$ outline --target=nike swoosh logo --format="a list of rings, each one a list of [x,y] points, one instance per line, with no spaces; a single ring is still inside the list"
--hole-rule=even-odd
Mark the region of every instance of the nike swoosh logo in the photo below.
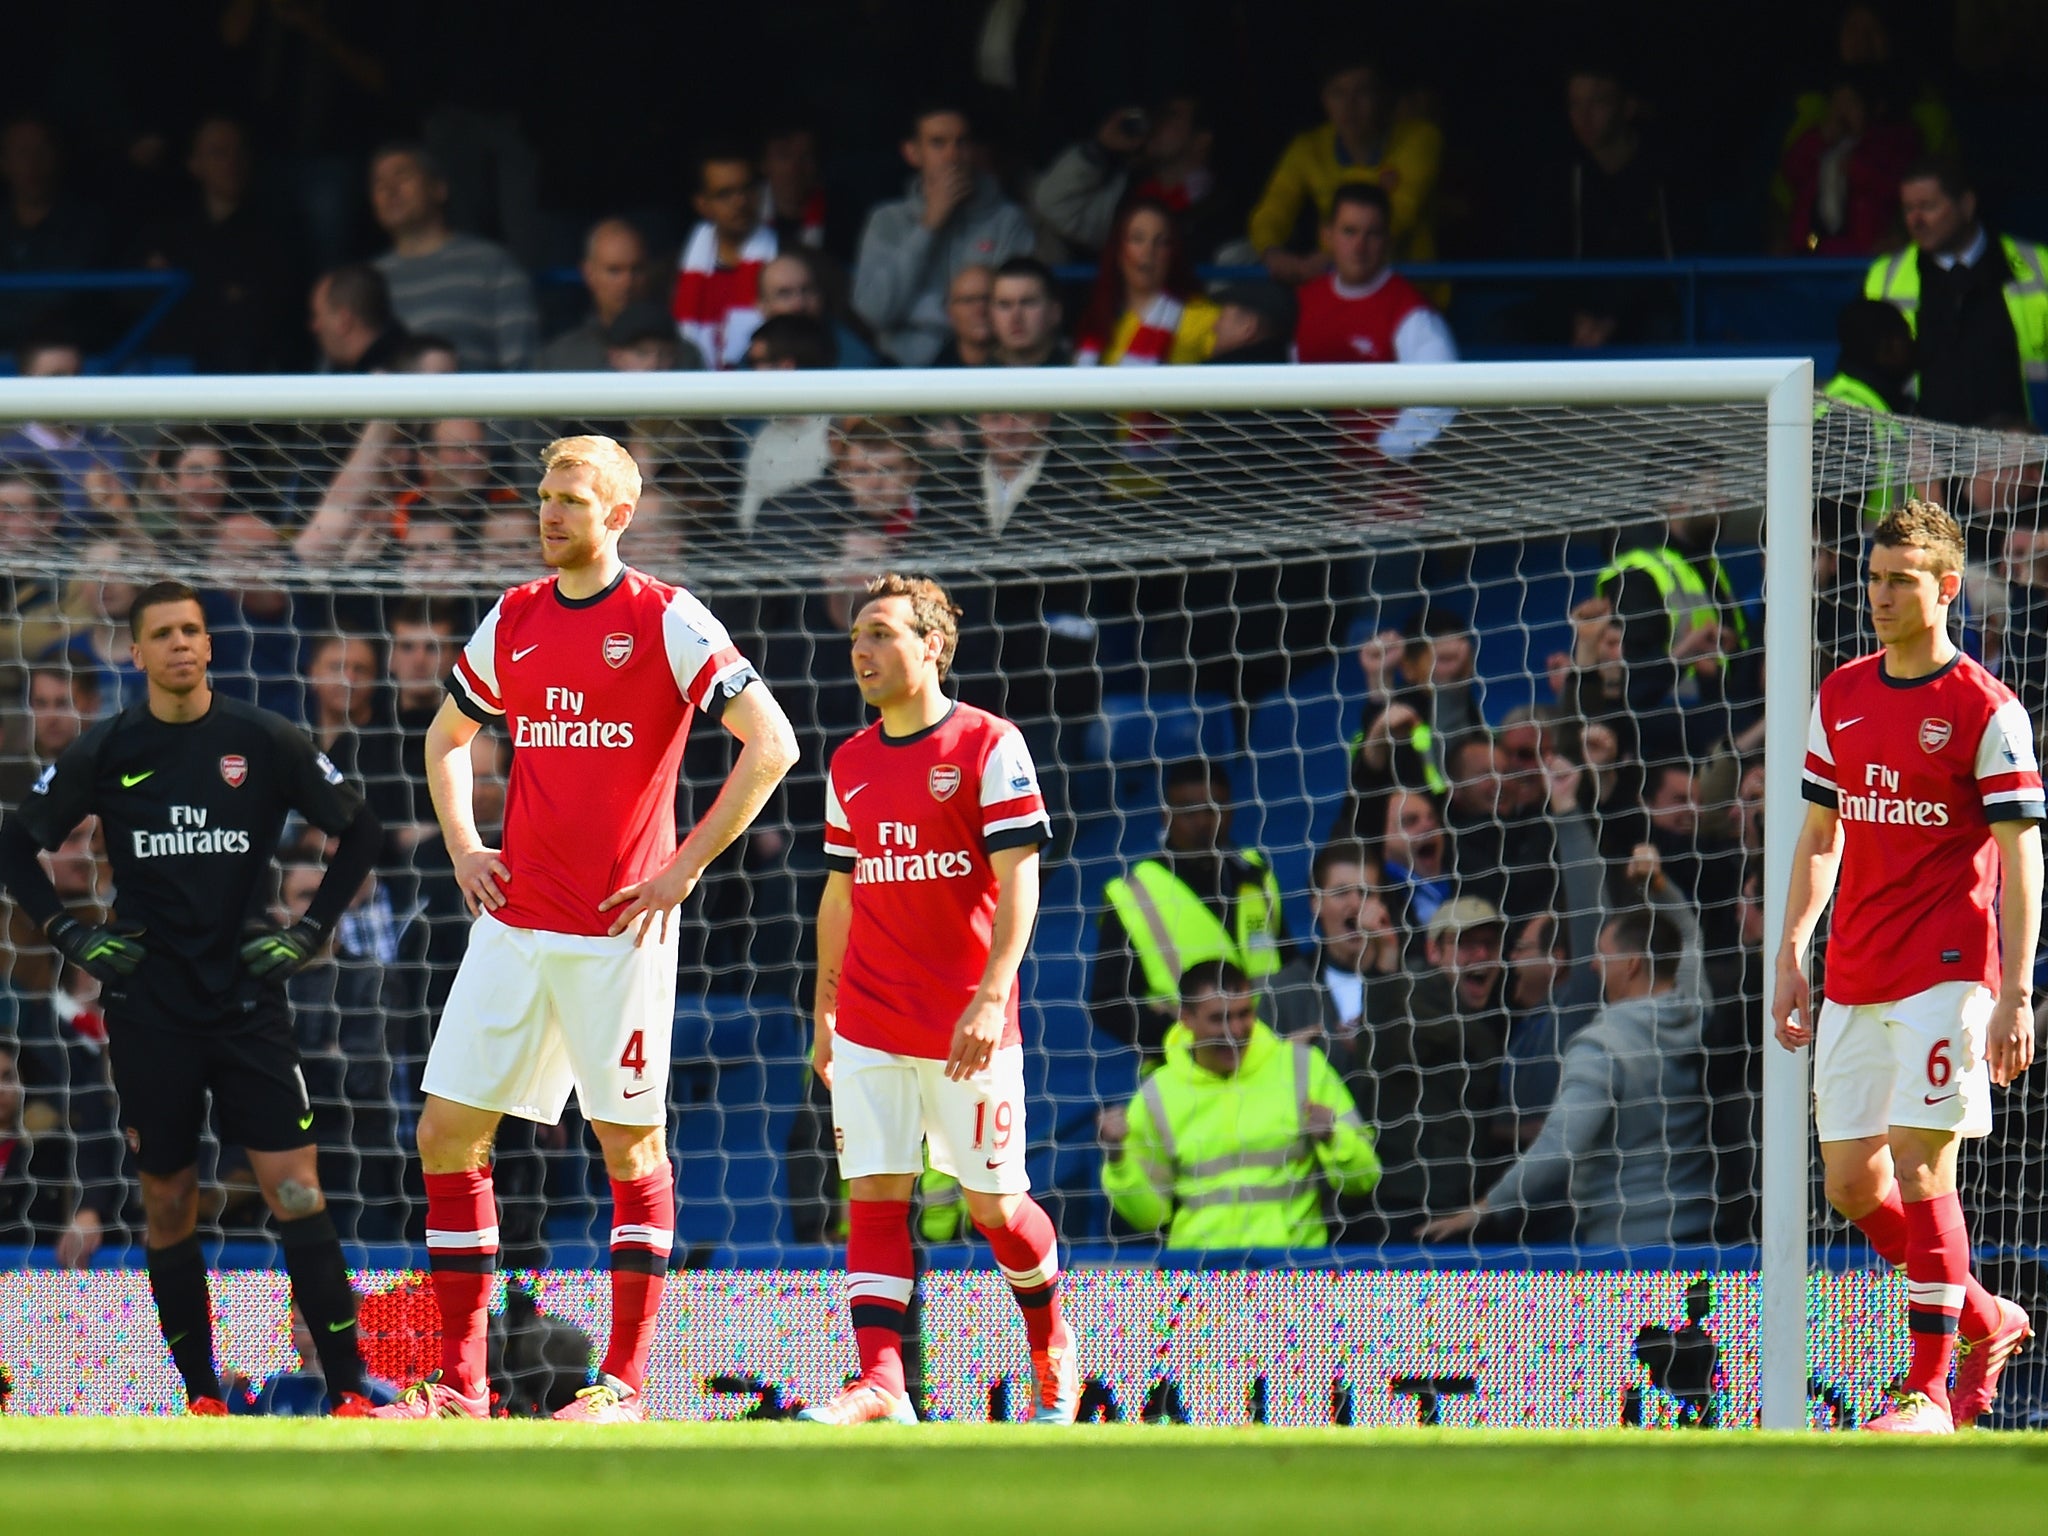
[[[843,804],[849,803],[869,785],[864,783],[847,791],[841,798]]]
[[[121,783],[123,788],[130,788],[140,784],[154,775],[155,770],[149,770],[142,773],[133,775],[125,774],[121,775]]]
[[[327,1331],[331,1333],[338,1333],[357,1327],[355,1319],[350,1319],[340,1322],[326,1324]]]
[[[1957,1097],[1959,1090],[1952,1090],[1946,1094],[1936,1095],[1923,1095],[1924,1103],[1930,1107]]]
[[[649,1085],[636,1090],[626,1091],[622,1093],[622,1098],[629,1100],[643,1095],[648,1092],[652,1091],[653,1085]]]
[[[985,1167],[990,1170],[994,1170],[1005,1165],[1006,1160],[986,1160]]]
[[[300,1130],[304,1131],[310,1129],[314,1121],[314,1117],[310,1112],[299,1119],[298,1125]]]
[[[1846,720],[1842,720],[1835,723],[1834,729],[1838,731],[1846,729],[1860,722],[1865,717],[1859,716]]]
[[[537,644],[521,649],[512,650],[511,661],[518,662],[538,648]]]

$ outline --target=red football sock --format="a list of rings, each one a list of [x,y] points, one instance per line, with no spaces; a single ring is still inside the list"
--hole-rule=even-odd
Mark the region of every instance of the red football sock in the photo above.
[[[1968,1272],[1969,1244],[1959,1197],[1953,1192],[1903,1206],[1907,1228],[1908,1321],[1912,1347],[1911,1362],[1904,1385],[1947,1406],[1947,1384]]]
[[[902,1346],[905,1314],[914,1288],[914,1273],[909,1226],[909,1201],[850,1201],[849,1206],[848,1299],[864,1380],[901,1398],[905,1392]]]
[[[1893,1180],[1881,1205],[1854,1223],[1884,1260],[1895,1266],[1907,1263],[1908,1227],[1905,1206],[1898,1183]],[[1972,1272],[1967,1276],[1959,1327],[1960,1337],[1974,1342],[1989,1338],[2002,1322],[1996,1299]]]
[[[633,1181],[611,1180],[614,1220],[611,1236],[612,1317],[610,1338],[601,1370],[637,1391],[642,1388],[674,1243],[675,1206],[673,1169],[665,1160],[659,1170]]]
[[[488,1168],[455,1173],[424,1175],[428,1201],[426,1232],[429,1266],[441,1315],[441,1369],[444,1382],[471,1397],[487,1391],[487,1303],[494,1275],[499,1233],[492,1179]]]
[[[987,1241],[1020,1306],[1031,1348],[1035,1351],[1047,1348],[1060,1327],[1061,1313],[1058,1291],[1059,1270],[1056,1232],[1048,1215],[1032,1198],[1025,1196],[1004,1227],[976,1225]]]

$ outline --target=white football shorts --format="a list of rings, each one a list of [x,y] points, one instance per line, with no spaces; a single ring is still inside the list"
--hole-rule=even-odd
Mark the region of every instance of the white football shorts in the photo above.
[[[1992,1128],[1990,1082],[1985,1055],[1987,1025],[1996,999],[1982,983],[1959,981],[1939,984],[1897,1002],[1853,1005],[1827,1000],[1820,1007],[1814,1054],[1815,1127],[1822,1142],[1882,1136],[1892,1125],[1953,1132],[1962,1137],[1985,1137]]]
[[[888,1053],[838,1037],[833,1042],[832,1109],[841,1176],[920,1174],[925,1166],[922,1143],[928,1143],[930,1165],[972,1191],[1000,1195],[1028,1193],[1022,1045],[998,1049],[984,1070],[960,1082],[946,1078],[944,1060]]]
[[[573,1085],[586,1119],[630,1126],[658,1126],[666,1121],[680,926],[671,912],[666,941],[659,940],[659,917],[643,946],[635,948],[633,928],[615,937],[576,935],[511,927],[485,913],[476,920],[428,1055],[422,1090],[437,1097],[550,1125],[558,1123]]]

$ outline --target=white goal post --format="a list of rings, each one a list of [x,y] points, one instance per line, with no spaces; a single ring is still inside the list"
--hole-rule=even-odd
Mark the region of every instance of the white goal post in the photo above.
[[[1794,834],[1803,814],[1799,786],[1813,669],[1813,364],[1808,358],[1378,367],[1337,366],[545,375],[398,375],[0,380],[0,421],[137,422],[426,420],[445,417],[551,419],[770,417],[849,413],[939,415],[981,411],[1132,413],[1398,410],[1404,408],[1749,406],[1767,429],[1756,442],[1764,467],[1766,797],[1766,957],[1782,930]],[[1760,1403],[1763,1428],[1790,1429],[1806,1426],[1809,1130],[1806,1059],[1767,1044],[1763,1052]]]

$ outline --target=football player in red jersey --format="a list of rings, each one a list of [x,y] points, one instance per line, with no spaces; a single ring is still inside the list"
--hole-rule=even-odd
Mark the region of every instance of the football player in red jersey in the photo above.
[[[872,581],[852,624],[852,661],[860,691],[881,717],[838,749],[828,774],[825,852],[829,873],[819,918],[814,1065],[831,1092],[841,1171],[849,1183],[848,1297],[862,1368],[855,1385],[798,1416],[822,1423],[916,1422],[905,1388],[901,1351],[904,1314],[914,1286],[909,1220],[911,1194],[925,1162],[959,1180],[969,1212],[1020,1302],[1034,1375],[1033,1423],[1071,1424],[1079,1411],[1079,1381],[1071,1333],[1061,1316],[1056,1233],[1029,1191],[1017,978],[1038,910],[1039,854],[1051,832],[1034,765],[1015,724],[950,698],[942,687],[957,644],[959,611],[936,582],[891,574]]]
[[[641,493],[638,467],[613,439],[590,436],[557,440],[544,451],[538,526],[548,577],[507,590],[458,657],[443,707],[427,733],[426,768],[451,865],[476,921],[428,1057],[418,1138],[428,1200],[426,1243],[442,1321],[442,1369],[377,1413],[381,1417],[480,1416],[487,1410],[485,1311],[499,1235],[489,1161],[498,1121],[506,1114],[555,1125],[573,1087],[602,1149],[612,1188],[612,1332],[597,1382],[555,1417],[595,1423],[644,1418],[641,1390],[674,1239],[674,1177],[664,1139],[679,934],[675,914],[711,861],[750,825],[798,754],[793,732],[779,706],[713,615],[690,593],[623,565],[617,547]],[[696,711],[717,717],[743,747],[714,805],[678,844],[673,805],[684,739]],[[473,818],[470,741],[487,723],[502,722],[515,746],[501,849],[485,846]]]
[[[1777,1040],[1789,1050],[1814,1044],[1815,1115],[1830,1202],[1860,1228],[1883,1259],[1907,1267],[1911,1363],[1891,1410],[1866,1426],[1876,1431],[1942,1434],[1972,1423],[1992,1404],[1999,1374],[2033,1333],[2024,1308],[1994,1296],[1970,1273],[1970,1248],[1955,1179],[1959,1141],[1991,1129],[1990,1084],[2008,1084],[2029,1068],[2035,1039],[2030,997],[2041,904],[2043,791],[2031,722],[2013,693],[1957,648],[1948,631],[1949,609],[1961,589],[1964,547],[1960,526],[1939,507],[1911,500],[1874,530],[1867,589],[1881,651],[1843,666],[1823,680],[1810,721],[1803,790],[1809,805],[1795,850],[1773,1001]],[[1840,874],[1826,957],[1825,995],[1816,1024],[1802,960]],[[1953,1395],[1948,1385],[1952,1354],[1960,1356]]]

